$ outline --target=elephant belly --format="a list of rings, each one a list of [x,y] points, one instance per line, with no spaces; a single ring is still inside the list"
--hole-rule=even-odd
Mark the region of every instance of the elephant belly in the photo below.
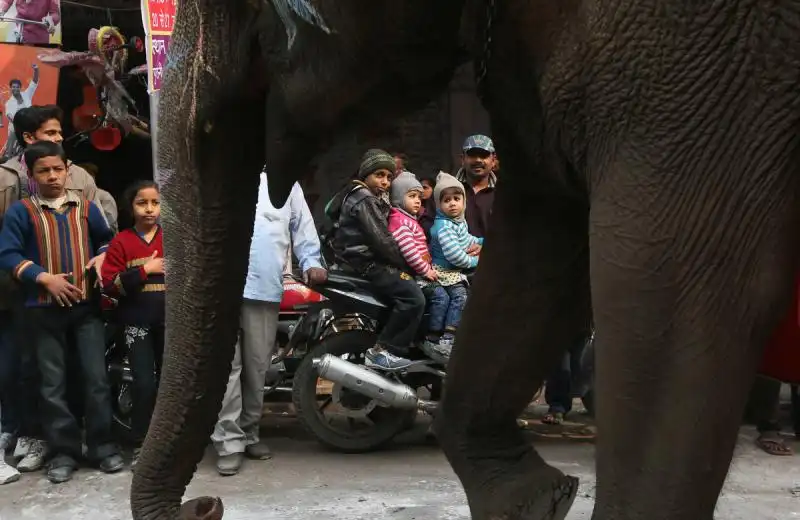
[[[792,306],[772,336],[765,350],[759,370],[759,374],[785,382],[799,384],[800,378],[800,275],[796,281],[795,294]]]

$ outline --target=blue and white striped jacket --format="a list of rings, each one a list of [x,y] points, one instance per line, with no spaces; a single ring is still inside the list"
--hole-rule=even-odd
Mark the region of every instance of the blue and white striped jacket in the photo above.
[[[478,257],[466,254],[467,248],[474,244],[483,245],[483,238],[475,237],[469,233],[467,222],[463,219],[456,220],[448,217],[438,210],[430,233],[431,237],[430,244],[430,249],[433,265],[449,270],[464,270],[476,268],[478,264]]]

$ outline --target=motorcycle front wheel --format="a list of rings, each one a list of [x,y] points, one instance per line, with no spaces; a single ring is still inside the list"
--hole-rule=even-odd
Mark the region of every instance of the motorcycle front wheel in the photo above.
[[[298,418],[322,445],[334,450],[347,453],[362,453],[377,450],[389,444],[395,436],[404,431],[416,415],[416,410],[403,410],[381,406],[368,397],[335,385],[319,379],[317,371],[312,364],[313,359],[328,354],[343,358],[350,362],[363,365],[365,360],[365,351],[375,345],[376,334],[362,330],[349,330],[326,337],[305,356],[294,376],[293,401]],[[329,411],[334,415],[326,415]]]

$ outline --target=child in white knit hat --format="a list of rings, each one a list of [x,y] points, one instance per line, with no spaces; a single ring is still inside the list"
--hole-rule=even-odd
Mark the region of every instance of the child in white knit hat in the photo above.
[[[437,272],[440,286],[434,292],[429,305],[430,321],[430,332],[428,341],[437,342],[436,351],[445,356],[449,356],[452,349],[453,342],[468,295],[468,288],[466,272],[476,268],[479,260],[479,252],[484,240],[470,234],[464,217],[466,196],[463,184],[451,175],[441,172],[437,178],[433,195],[438,207],[436,217],[432,227],[430,249],[434,268]]]

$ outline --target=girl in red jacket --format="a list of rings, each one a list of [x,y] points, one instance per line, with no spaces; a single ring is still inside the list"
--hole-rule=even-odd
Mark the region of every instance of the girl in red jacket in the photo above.
[[[134,217],[134,227],[120,232],[111,242],[102,267],[102,278],[105,292],[119,301],[117,317],[124,332],[124,339],[129,349],[129,359],[133,378],[132,391],[132,432],[137,446],[134,452],[134,464],[147,431],[155,403],[157,386],[157,374],[160,370],[164,346],[165,292],[162,232],[158,222],[160,214],[160,197],[158,185],[152,181],[139,181],[127,190],[124,197],[126,205]]]

